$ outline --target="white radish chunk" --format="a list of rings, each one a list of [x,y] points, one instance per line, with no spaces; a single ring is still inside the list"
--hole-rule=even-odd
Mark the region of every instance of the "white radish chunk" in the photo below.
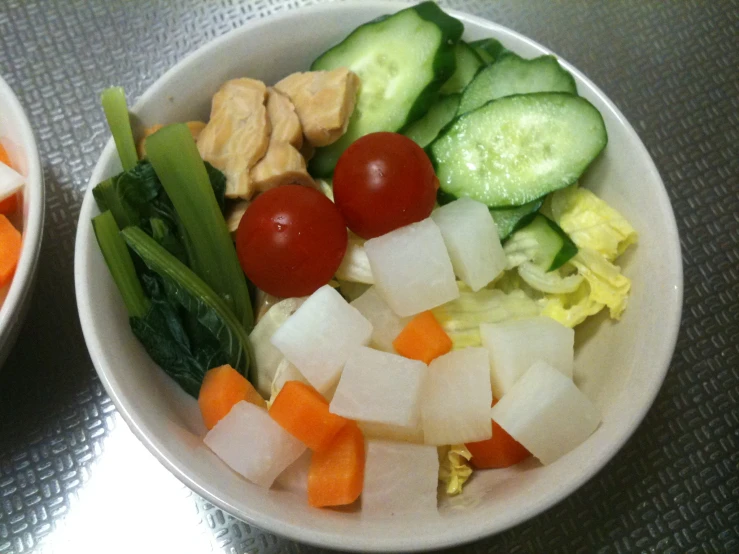
[[[490,359],[491,383],[493,394],[497,399],[502,398],[522,375],[537,361],[543,361],[558,369],[564,376],[572,378],[574,353],[574,330],[565,326],[550,318],[544,316],[490,324],[484,323],[479,326],[483,346],[488,350]]]
[[[431,217],[440,229],[456,275],[474,291],[478,291],[492,281],[506,268],[507,260],[499,239],[497,229],[487,206],[469,198],[460,198],[432,212]]]
[[[394,517],[407,514],[437,514],[437,488],[439,461],[436,447],[396,442],[369,440],[366,447],[366,456],[361,513],[363,517]]]
[[[377,288],[394,312],[401,316],[411,316],[453,300],[459,296],[451,261],[438,226],[430,219],[426,219],[365,242],[365,251],[368,257]]]
[[[510,390],[491,410],[491,418],[543,463],[549,464],[571,451],[589,437],[598,426],[601,416],[593,404],[576,386],[572,381],[550,365],[543,362],[537,362],[522,376]]]
[[[396,353],[392,343],[398,335],[411,319],[409,318],[400,318],[389,306],[377,289],[373,286],[351,303],[373,326],[371,345],[376,348],[387,352]]]
[[[273,381],[279,364],[284,358],[282,354],[271,342],[271,337],[275,332],[304,302],[306,298],[289,298],[280,301],[273,305],[256,324],[249,336],[253,349],[256,366],[255,377],[255,388],[265,398],[269,398],[272,381]]]
[[[490,409],[492,401],[488,355],[484,348],[477,347],[454,351],[437,358],[431,362],[422,394],[422,420],[425,444],[445,445],[485,440],[491,438]]]
[[[420,424],[416,426],[401,426],[382,423],[362,421],[357,421],[358,425],[366,439],[372,439],[398,441],[419,444],[424,444],[424,439],[423,430]]]
[[[372,325],[357,309],[351,306],[330,285],[325,285],[312,294],[297,310],[273,335],[271,341],[290,363],[294,364],[311,385],[323,394],[327,393],[337,382],[344,364],[353,350],[360,346],[368,344],[372,333]]]
[[[311,450],[307,449],[304,453],[278,476],[274,482],[274,487],[294,493],[299,495],[307,500],[308,478],[312,455]]]
[[[1,201],[17,193],[22,187],[26,179],[19,173],[10,167],[1,162],[0,163],[0,201]]]
[[[305,445],[286,431],[270,417],[266,410],[245,401],[239,401],[205,436],[204,443],[222,460],[232,469],[250,481],[262,487],[269,488],[279,474],[299,458],[306,449]]]
[[[330,412],[350,419],[406,426],[417,426],[420,414],[419,399],[427,367],[424,363],[397,355],[365,347],[359,347],[351,354],[346,363],[329,408]]]

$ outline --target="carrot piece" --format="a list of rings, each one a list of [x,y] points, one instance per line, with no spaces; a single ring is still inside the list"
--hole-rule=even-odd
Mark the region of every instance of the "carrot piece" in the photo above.
[[[0,214],[0,287],[5,286],[12,278],[18,263],[20,256],[22,241],[21,233],[12,225],[5,215]]]
[[[0,214],[9,214],[13,213],[17,210],[18,206],[17,194],[14,194],[0,201]]]
[[[326,450],[314,453],[312,457],[308,478],[308,500],[310,505],[314,507],[322,507],[346,505],[355,501],[362,492],[364,476],[365,450],[363,434],[356,423],[352,421],[347,424],[339,431]]]
[[[266,402],[246,378],[228,364],[211,369],[206,373],[201,386],[198,398],[198,402],[205,425],[208,429],[212,429],[222,418],[226,416],[235,404],[243,400],[266,409]]]
[[[13,168],[10,158],[6,150],[3,146],[4,145],[0,144],[0,163],[3,163],[9,167]]]
[[[514,465],[522,461],[531,455],[529,451],[502,428],[496,422],[491,420],[492,426],[492,437],[486,440],[477,442],[467,443],[466,446],[472,455],[471,464],[479,469],[504,468]],[[494,399],[493,406],[497,402]]]
[[[297,381],[288,381],[284,385],[270,407],[269,412],[273,419],[287,431],[307,445],[313,452],[319,452],[325,450],[336,435],[349,420],[329,412],[329,404],[321,394],[307,384]]]
[[[393,345],[396,351],[401,355],[408,358],[422,361],[428,365],[434,359],[449,352],[452,348],[452,341],[430,310],[419,314],[412,319],[393,341]]]

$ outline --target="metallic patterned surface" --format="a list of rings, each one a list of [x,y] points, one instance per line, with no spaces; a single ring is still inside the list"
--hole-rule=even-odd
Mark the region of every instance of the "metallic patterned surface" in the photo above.
[[[538,517],[496,537],[455,549],[450,552],[689,553],[739,552],[739,116],[739,4],[736,0],[592,1],[451,0],[443,3],[496,21],[543,43],[583,71],[618,105],[637,130],[655,160],[670,193],[681,234],[685,268],[684,319],[672,367],[651,412],[630,441],[604,470],[567,500]],[[0,374],[0,554],[43,553],[313,553],[319,550],[289,542],[233,519],[186,489],[150,455],[125,426],[93,371],[78,324],[73,293],[73,251],[76,222],[87,179],[107,137],[97,94],[110,83],[124,85],[132,102],[171,65],[197,47],[250,19],[307,4],[301,0],[175,0],[156,2],[125,0],[0,0],[0,71],[26,106],[39,143],[47,186],[47,223],[37,288],[21,338]]]

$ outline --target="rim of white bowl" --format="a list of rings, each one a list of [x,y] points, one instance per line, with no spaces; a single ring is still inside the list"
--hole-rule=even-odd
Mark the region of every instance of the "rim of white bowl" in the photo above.
[[[42,241],[45,212],[45,188],[38,149],[30,122],[22,105],[15,93],[0,75],[0,108],[13,112],[20,125],[17,130],[20,141],[19,147],[23,150],[27,166],[27,173],[24,188],[24,211],[26,202],[28,206],[27,216],[23,220],[23,240],[20,257],[7,295],[0,309],[0,350],[4,347],[6,338],[13,326],[20,323],[18,317],[32,289]]]
[[[119,395],[112,375],[98,361],[105,346],[96,339],[90,316],[94,311],[85,292],[89,285],[83,261],[84,248],[92,238],[91,226],[86,224],[95,209],[91,189],[99,178],[105,160],[116,154],[112,138],[107,143],[92,174],[81,210],[75,249],[75,277],[77,301],[84,336],[98,375],[121,415],[136,436],[167,469],[189,488],[230,514],[266,530],[300,542],[330,548],[356,551],[397,552],[420,551],[454,546],[470,542],[502,532],[539,514],[565,499],[600,471],[626,443],[649,411],[668,371],[677,339],[682,309],[683,287],[682,259],[676,222],[664,184],[652,159],[637,133],[612,101],[587,77],[561,57],[557,56],[561,64],[587,86],[608,108],[624,128],[649,162],[651,175],[660,185],[658,193],[662,198],[661,206],[668,225],[664,233],[666,247],[677,262],[674,291],[679,300],[665,316],[664,322],[669,330],[665,341],[655,347],[662,362],[659,368],[653,368],[648,381],[640,382],[641,404],[618,424],[617,432],[605,446],[599,459],[567,483],[560,493],[535,506],[527,506],[513,513],[470,530],[449,529],[439,526],[440,531],[437,535],[414,536],[404,540],[357,536],[347,539],[345,535],[319,531],[267,516],[252,508],[243,509],[219,497],[186,473],[166,445],[150,432]],[[247,23],[217,38],[184,57],[152,84],[132,107],[134,113],[160,92],[159,88],[183,66],[201,58],[206,58],[234,35],[248,32],[277,20],[294,17],[297,11],[327,12],[342,7],[370,7],[391,11],[410,3],[383,0],[370,2],[348,1],[318,5],[287,11]],[[461,20],[479,25],[522,42],[544,53],[554,53],[546,47],[513,30],[480,17],[446,8],[446,12]]]

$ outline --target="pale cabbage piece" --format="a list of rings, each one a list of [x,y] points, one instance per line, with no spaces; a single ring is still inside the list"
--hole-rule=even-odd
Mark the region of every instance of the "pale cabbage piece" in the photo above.
[[[583,247],[570,261],[584,277],[590,286],[590,297],[595,302],[601,303],[609,308],[611,318],[619,319],[626,307],[631,281],[622,274],[619,267],[611,263],[597,252]]]
[[[352,282],[357,282],[367,284],[374,284],[374,279],[367,254],[364,248],[365,240],[350,232],[345,254],[340,265],[335,274],[336,278],[343,281]]]
[[[538,266],[531,262],[525,262],[518,266],[517,271],[520,277],[531,287],[545,293],[564,294],[576,291],[583,281],[583,276],[579,274],[574,274],[563,277],[558,270],[546,271]]]
[[[444,484],[445,490],[447,495],[452,496],[460,494],[463,490],[463,486],[473,473],[473,469],[469,462],[473,456],[463,443],[454,445],[438,447],[439,463],[439,480]]]
[[[458,282],[459,298],[433,309],[432,312],[443,328],[452,340],[454,351],[471,346],[481,346],[480,323],[495,323],[510,320],[532,317],[539,315],[541,309],[537,302],[520,290],[512,290],[509,294],[501,290],[484,288],[479,291],[474,292],[463,283]]]
[[[550,204],[551,213],[554,220],[570,237],[579,248],[594,250],[612,262],[632,244],[637,242],[638,236],[635,230],[621,214],[589,190],[573,185],[552,194]]]
[[[604,308],[604,304],[594,301],[590,294],[591,288],[588,281],[584,281],[575,292],[567,294],[556,294],[548,295],[540,301],[543,305],[541,313],[545,316],[549,317],[568,327],[573,328],[581,323],[588,317],[597,313]]]

